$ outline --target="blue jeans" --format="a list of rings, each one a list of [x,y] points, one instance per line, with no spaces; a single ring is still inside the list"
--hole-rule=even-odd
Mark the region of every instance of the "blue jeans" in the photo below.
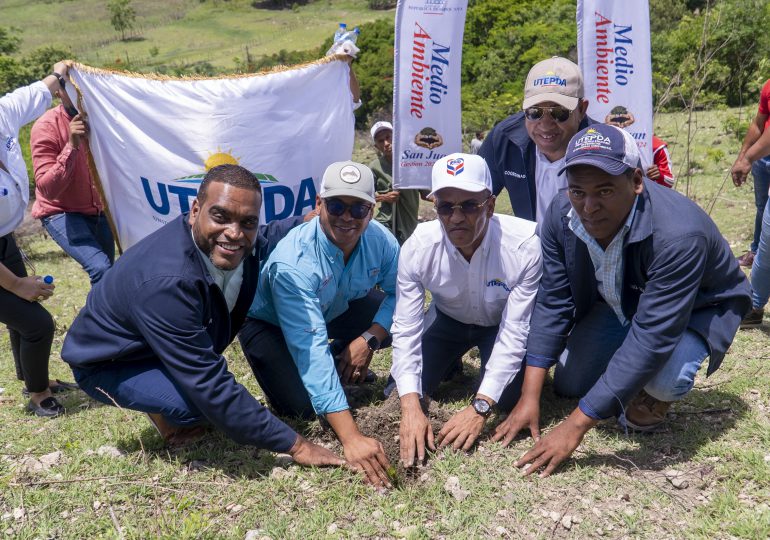
[[[71,257],[77,261],[88,274],[92,285],[99,281],[104,274],[113,264],[115,257],[115,249],[113,236],[105,216],[89,216],[77,213],[62,213],[46,217],[41,219],[42,225],[55,242]]]
[[[760,238],[751,271],[752,303],[752,308],[764,308],[770,297],[770,202],[768,202],[764,209]]]
[[[554,389],[558,394],[571,397],[582,397],[589,391],[603,373],[616,351],[622,344],[631,326],[623,327],[610,307],[603,303],[597,303],[591,312],[575,326],[567,341],[567,348],[561,356],[555,370],[554,381]],[[669,359],[645,386],[644,390],[653,397],[666,402],[681,400],[693,387],[696,373],[709,354],[708,345],[700,335],[687,329]]]
[[[89,367],[71,368],[79,387],[95,400],[110,405],[117,405],[123,408],[149,413],[161,414],[169,423],[179,426],[189,426],[197,424],[205,420],[202,414],[186,397],[177,386],[159,359],[150,359],[140,362],[110,362]]]
[[[756,254],[760,241],[760,234],[763,227],[763,216],[768,199],[768,191],[770,188],[770,155],[754,162],[752,166],[752,173],[754,180],[754,191],[756,210],[753,240],[749,249]]]

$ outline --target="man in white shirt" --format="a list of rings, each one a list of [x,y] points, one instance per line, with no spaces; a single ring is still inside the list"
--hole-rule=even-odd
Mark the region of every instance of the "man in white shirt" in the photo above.
[[[399,259],[396,304],[392,329],[393,342],[392,371],[400,396],[402,415],[400,431],[401,459],[405,466],[413,466],[415,457],[422,462],[426,448],[435,449],[431,426],[421,407],[420,398],[432,395],[457,358],[476,345],[481,355],[481,382],[472,404],[453,416],[437,435],[439,446],[468,449],[473,445],[494,405],[503,410],[510,410],[518,399],[522,380],[521,370],[529,329],[529,322],[541,274],[541,249],[534,222],[494,213],[495,199],[489,170],[483,158],[468,154],[452,154],[434,163],[431,188],[439,220],[418,225],[416,231],[403,246]],[[430,324],[425,322],[424,305],[426,291],[430,291],[436,316]]]

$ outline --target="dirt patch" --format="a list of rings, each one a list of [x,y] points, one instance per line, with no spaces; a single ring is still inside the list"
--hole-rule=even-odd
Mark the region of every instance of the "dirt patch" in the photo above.
[[[419,468],[404,468],[400,461],[400,452],[399,429],[401,417],[400,401],[395,391],[384,402],[376,403],[353,409],[353,414],[360,430],[363,434],[376,439],[382,443],[387,457],[394,468],[397,484],[403,485],[415,483],[430,469],[432,460],[428,460],[426,466]],[[427,405],[423,402],[423,409],[428,417],[436,434],[452,415],[453,411],[445,408],[434,400]],[[321,442],[326,446],[341,451],[341,447],[332,429],[321,422],[318,428],[313,430],[310,437],[317,442]]]

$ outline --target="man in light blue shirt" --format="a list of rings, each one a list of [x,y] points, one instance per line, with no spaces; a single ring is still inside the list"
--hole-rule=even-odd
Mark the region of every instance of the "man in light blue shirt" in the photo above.
[[[373,353],[388,341],[394,308],[399,245],[391,233],[371,218],[374,205],[374,179],[371,170],[362,164],[348,161],[331,164],[324,173],[320,194],[317,198],[318,217],[292,230],[277,246],[261,269],[259,286],[246,323],[240,333],[241,345],[260,385],[276,412],[283,415],[310,417],[314,413],[325,417],[340,439],[347,460],[366,475],[368,481],[376,485],[388,485],[387,470],[389,463],[379,442],[360,434],[351,414],[342,384],[364,382]],[[330,351],[329,338],[347,344],[338,354]]]

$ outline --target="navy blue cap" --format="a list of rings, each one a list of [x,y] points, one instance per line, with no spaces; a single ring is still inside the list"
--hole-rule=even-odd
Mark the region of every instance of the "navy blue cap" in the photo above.
[[[605,124],[594,124],[577,133],[568,143],[564,164],[558,174],[562,174],[567,168],[577,165],[587,165],[596,167],[614,176],[622,174],[629,168],[638,168],[640,161],[640,157],[637,145],[632,136],[626,131],[620,128]]]

